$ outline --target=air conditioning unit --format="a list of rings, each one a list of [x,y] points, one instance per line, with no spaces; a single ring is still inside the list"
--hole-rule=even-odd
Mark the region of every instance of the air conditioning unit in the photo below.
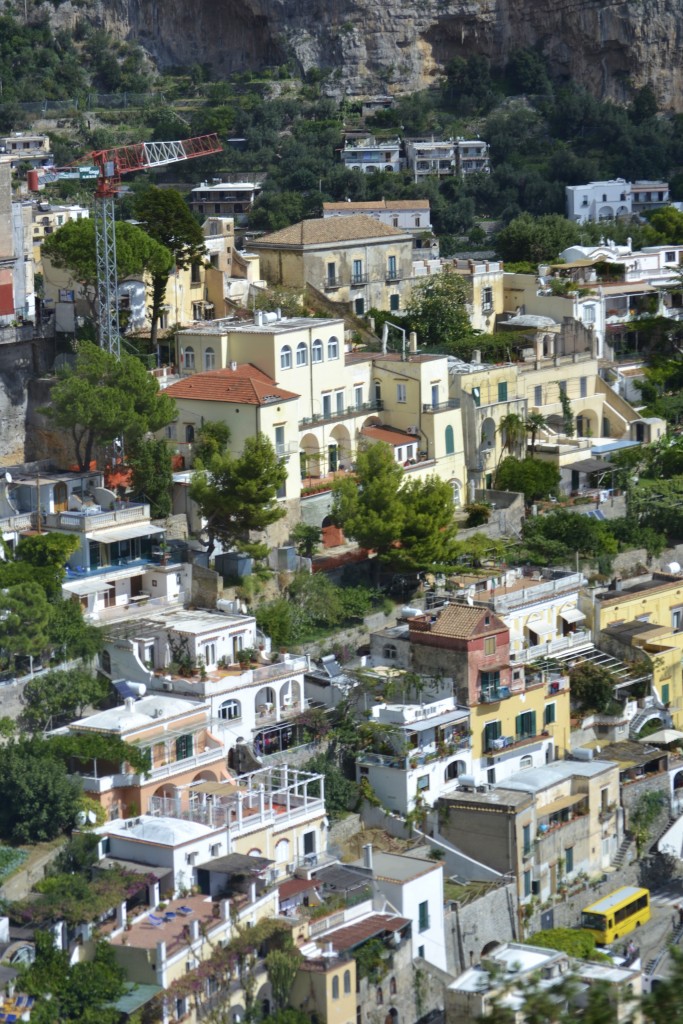
[[[406,428],[406,433],[415,436],[419,435],[419,428],[417,425],[413,425]]]

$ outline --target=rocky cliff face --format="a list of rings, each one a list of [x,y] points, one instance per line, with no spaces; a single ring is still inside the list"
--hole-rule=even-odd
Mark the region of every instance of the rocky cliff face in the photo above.
[[[651,83],[664,109],[683,110],[683,0],[646,0],[602,3],[592,0],[337,0],[99,0],[98,9],[104,22],[119,33],[136,39],[162,64],[209,63],[220,73],[274,64],[293,54],[305,70],[311,67],[331,68],[339,93],[411,92],[427,85],[443,63],[454,56],[480,52],[500,65],[515,48],[539,46],[557,75],[581,82],[598,97],[622,100],[629,96],[628,79],[636,86]]]

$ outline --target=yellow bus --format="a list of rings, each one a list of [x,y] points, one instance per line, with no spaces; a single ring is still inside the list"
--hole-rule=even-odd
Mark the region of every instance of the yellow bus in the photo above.
[[[581,928],[590,931],[598,944],[608,945],[615,941],[650,919],[650,891],[646,888],[626,886],[616,890],[584,909],[581,916]]]

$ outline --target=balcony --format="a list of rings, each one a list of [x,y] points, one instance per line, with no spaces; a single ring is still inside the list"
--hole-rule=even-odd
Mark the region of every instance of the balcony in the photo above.
[[[520,651],[511,652],[510,657],[511,663],[516,665],[532,663],[540,659],[561,653],[584,650],[592,646],[592,635],[590,630],[576,630],[576,631],[560,638],[526,648]]]
[[[545,732],[533,735],[514,736],[504,736],[492,741],[486,753],[490,763],[497,757],[519,748],[540,743],[545,739],[549,738],[549,734]],[[495,744],[500,744],[500,746],[495,746]]]
[[[387,284],[392,283],[398,282],[402,279],[400,273],[397,271],[390,271],[392,272],[387,272],[385,280]]]
[[[86,506],[78,510],[70,510],[65,512],[49,513],[43,516],[43,526],[49,530],[70,531],[85,533],[106,527],[150,520],[150,505],[141,503],[127,503],[117,502],[117,508],[107,511],[102,510],[100,506]]]
[[[298,453],[299,449],[298,441],[293,440],[280,443],[275,445],[275,452],[278,458],[285,458]]]
[[[363,286],[368,284],[369,277],[367,273],[362,273],[360,274],[353,274],[351,277],[351,287],[358,287]]]
[[[328,277],[324,280],[323,287],[325,291],[331,291],[338,290],[341,286],[341,281],[339,277],[335,276],[336,277]]]
[[[480,694],[480,703],[486,703],[484,704],[495,703],[508,699],[512,696],[512,692],[510,688],[506,686],[502,686],[497,688],[482,690]]]
[[[342,410],[314,414],[310,417],[304,417],[299,422],[299,429],[309,426],[331,422],[344,419],[351,417],[364,415],[369,412],[381,412],[384,408],[384,404],[383,400],[376,400],[351,406],[347,406]]]
[[[459,399],[449,399],[443,402],[431,403],[423,403],[422,409],[423,413],[435,413],[443,411],[459,409],[461,404]]]

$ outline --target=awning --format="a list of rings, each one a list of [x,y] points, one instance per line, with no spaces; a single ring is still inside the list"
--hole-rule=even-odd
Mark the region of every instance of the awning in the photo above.
[[[587,473],[602,472],[616,468],[610,463],[594,457],[590,457],[570,464],[565,465],[561,468],[583,473]]]
[[[558,798],[541,807],[537,807],[536,811],[537,817],[545,817],[585,801],[587,794],[570,794]]]
[[[560,612],[560,617],[567,623],[576,623],[584,621],[586,619],[586,615],[576,608],[573,608],[566,611]]]
[[[125,540],[164,533],[164,529],[160,527],[154,526],[147,522],[140,523],[87,533],[86,538],[109,544]]]
[[[68,581],[64,583],[62,588],[65,592],[79,596],[85,596],[90,594],[103,593],[109,591],[110,585],[107,581],[100,577],[97,581],[92,579]]]
[[[538,623],[528,622],[527,625],[528,630],[533,632],[539,636],[543,636],[555,633],[555,626],[539,622]]]

